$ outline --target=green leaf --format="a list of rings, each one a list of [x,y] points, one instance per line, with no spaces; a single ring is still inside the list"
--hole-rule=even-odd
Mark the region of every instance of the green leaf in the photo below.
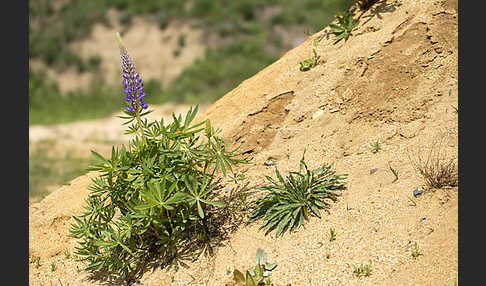
[[[245,280],[244,276],[239,270],[235,269],[233,273],[233,275],[235,282],[242,284],[246,283],[245,282]]]
[[[347,36],[347,33],[344,32],[342,33],[335,38],[336,42],[342,39]]]
[[[288,228],[288,224],[290,220],[292,217],[292,212],[288,212],[288,213],[280,222],[277,227],[277,231],[275,235],[277,237],[278,237]]]
[[[256,263],[257,265],[261,264],[265,264],[266,262],[266,254],[263,249],[259,248],[258,248],[256,252]]]
[[[178,192],[164,202],[167,204],[177,204],[182,202],[186,200],[187,199],[187,195],[181,192]]]
[[[119,245],[128,252],[132,255],[134,255],[134,253],[126,246],[120,242],[117,244]]]
[[[321,215],[319,209],[315,206],[317,205],[311,204],[310,203],[310,208],[313,213],[320,218],[321,218]]]
[[[256,282],[254,280],[249,271],[246,271],[246,286],[257,286]]]
[[[92,155],[98,159],[99,160],[107,163],[108,162],[103,156],[96,152],[92,150],[91,151]]]
[[[218,207],[223,207],[225,204],[221,202],[213,201],[206,200],[202,199],[199,200],[205,203]]]
[[[255,277],[254,277],[257,283],[258,282],[263,278],[263,274],[264,270],[263,266],[261,264],[257,264],[259,265],[256,265],[254,269]]]
[[[329,24],[329,25],[333,30],[338,31],[344,31],[344,28],[336,25],[334,24]]]
[[[200,203],[198,199],[197,203],[197,207],[199,216],[202,218],[204,218],[204,213]]]
[[[271,271],[276,268],[277,264],[278,263],[266,263],[265,266],[265,270],[270,271]]]

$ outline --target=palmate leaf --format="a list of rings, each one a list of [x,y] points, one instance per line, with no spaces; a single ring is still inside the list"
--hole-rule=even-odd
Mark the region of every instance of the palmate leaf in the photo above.
[[[198,214],[203,219],[205,216],[204,210],[201,204],[201,202],[215,206],[220,207],[224,206],[224,204],[220,202],[213,201],[206,199],[208,193],[212,192],[214,188],[214,185],[209,185],[210,181],[207,177],[202,178],[202,183],[198,184],[195,178],[189,175],[184,177],[184,181],[186,188],[190,191],[187,197],[189,201],[192,205],[196,203]]]
[[[167,189],[165,177],[161,182],[152,181],[147,184],[148,188],[140,192],[141,196],[145,200],[146,204],[141,204],[135,207],[138,210],[143,210],[152,208],[156,207],[160,207],[169,210],[173,210],[175,207],[171,205],[177,204],[182,202],[186,199],[186,195],[180,192],[178,192],[171,197],[169,196],[177,189],[177,182],[172,183]]]

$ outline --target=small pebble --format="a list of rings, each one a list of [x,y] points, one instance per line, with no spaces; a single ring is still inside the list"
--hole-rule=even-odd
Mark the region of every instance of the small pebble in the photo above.
[[[269,160],[269,161],[264,162],[264,165],[267,166],[272,166],[276,164],[274,162]]]
[[[415,197],[422,194],[423,192],[423,190],[417,189],[416,188],[413,192],[414,197]]]

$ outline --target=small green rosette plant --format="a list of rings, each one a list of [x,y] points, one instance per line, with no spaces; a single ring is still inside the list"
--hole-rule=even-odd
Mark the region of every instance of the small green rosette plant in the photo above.
[[[211,219],[224,204],[217,199],[218,176],[233,172],[234,165],[248,162],[238,158],[237,148],[233,149],[218,135],[220,131],[213,128],[208,120],[196,124],[192,124],[199,107],[190,108],[185,117],[172,115],[173,121],[169,124],[165,124],[163,119],[149,123],[144,117],[151,111],[144,111],[149,107],[144,101],[145,94],[143,81],[117,32],[117,37],[121,52],[122,74],[126,105],[123,118],[129,126],[125,133],[134,135],[127,148],[123,145],[119,148],[112,147],[111,158],[105,158],[92,150],[93,155],[99,159],[99,163],[90,166],[88,170],[97,171],[101,174],[93,180],[84,213],[74,218],[69,235],[78,239],[76,250],[78,257],[88,262],[86,270],[103,271],[116,274],[128,279],[138,272],[145,258],[156,255],[172,259],[182,250],[194,243],[202,234],[206,237],[210,237],[211,227]]]
[[[321,218],[320,210],[322,209],[327,211],[330,206],[329,200],[335,202],[339,193],[335,191],[345,189],[346,184],[347,174],[335,174],[332,164],[313,170],[309,170],[304,158],[305,149],[299,164],[299,172],[291,171],[284,179],[275,165],[277,180],[265,175],[270,184],[259,187],[260,190],[266,191],[266,195],[253,201],[254,207],[249,219],[250,223],[262,219],[265,223],[259,228],[265,230],[265,236],[276,229],[275,237],[277,238],[282,235],[287,231],[291,231],[303,225],[309,218],[311,214]]]

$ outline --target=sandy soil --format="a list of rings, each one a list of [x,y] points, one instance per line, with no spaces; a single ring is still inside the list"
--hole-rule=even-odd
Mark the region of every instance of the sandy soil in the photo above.
[[[274,169],[263,164],[267,160],[274,160],[282,174],[298,168],[298,162],[306,148],[306,161],[311,169],[334,161],[336,172],[349,174],[347,188],[322,219],[311,218],[305,227],[276,239],[258,231],[259,223],[242,226],[216,249],[214,256],[201,256],[196,262],[186,261],[183,267],[172,267],[146,272],[137,285],[231,285],[231,271],[236,268],[242,270],[253,266],[255,251],[259,246],[267,252],[269,260],[277,262],[278,266],[271,274],[275,285],[454,285],[458,275],[458,241],[457,188],[429,189],[415,198],[411,192],[418,187],[425,188],[424,181],[414,169],[408,157],[433,148],[437,138],[444,138],[446,155],[457,159],[458,104],[457,81],[457,1],[399,1],[381,0],[361,16],[361,22],[348,41],[334,45],[328,29],[311,36],[302,44],[286,53],[282,58],[247,80],[206,109],[195,121],[210,118],[213,126],[220,127],[224,136],[240,143],[255,165],[245,171],[251,185],[264,183],[264,175],[274,176]],[[97,174],[88,173],[53,192],[40,202],[29,206],[29,275],[31,285],[88,285],[115,285],[105,281],[90,280],[79,262],[65,256],[66,248],[72,253],[76,242],[67,237],[72,216],[82,212],[90,181]],[[322,37],[317,50],[322,59],[316,67],[306,72],[299,71],[299,62],[311,56],[313,40]],[[369,277],[356,278],[353,274],[353,265],[370,264],[373,270]],[[370,143],[379,139],[383,148],[374,155],[370,150]],[[410,254],[415,241],[423,254],[415,258]],[[336,241],[329,242],[329,228],[335,228]],[[394,180],[390,167],[398,171],[398,180]],[[41,267],[36,267],[35,258],[41,257]],[[57,264],[56,272],[49,269],[52,262]]]

